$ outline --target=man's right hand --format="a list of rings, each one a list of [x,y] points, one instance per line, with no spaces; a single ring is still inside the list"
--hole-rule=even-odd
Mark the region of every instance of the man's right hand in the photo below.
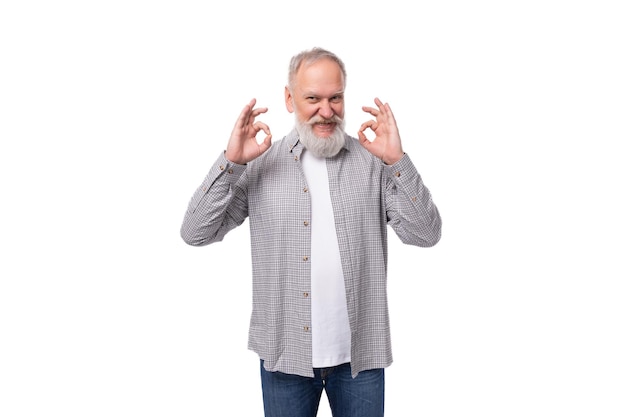
[[[268,108],[254,108],[257,99],[252,99],[243,109],[235,125],[228,143],[225,155],[226,159],[234,163],[244,165],[256,158],[269,149],[271,145],[271,140],[272,136],[269,127],[264,123],[259,121],[255,122],[255,118],[261,114],[267,112]],[[260,144],[256,138],[257,133],[262,130],[265,132],[266,136]]]

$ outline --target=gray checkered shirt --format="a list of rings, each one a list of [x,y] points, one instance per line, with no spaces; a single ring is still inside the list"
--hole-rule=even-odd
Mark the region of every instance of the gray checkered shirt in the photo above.
[[[313,377],[312,352],[311,303],[310,291],[311,201],[300,160],[303,149],[295,130],[281,140],[276,141],[268,151],[247,165],[237,165],[220,156],[190,201],[181,230],[184,241],[190,245],[199,246],[221,241],[228,232],[249,219],[252,246],[253,298],[248,347],[262,357],[267,370]],[[337,156],[327,159],[329,185],[344,277],[351,336],[351,364],[353,376],[364,370],[389,366],[392,360],[386,286],[387,252],[387,225],[391,226],[403,243],[425,247],[437,244],[441,234],[441,219],[429,192],[408,155],[392,166],[385,165],[360,145],[356,138],[346,137],[346,144]]]

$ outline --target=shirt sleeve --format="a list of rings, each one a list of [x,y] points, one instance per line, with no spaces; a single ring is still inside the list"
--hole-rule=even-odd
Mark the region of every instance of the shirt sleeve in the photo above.
[[[183,240],[188,244],[194,246],[202,246],[222,240],[229,231],[242,224],[248,215],[246,188],[246,166],[232,163],[222,153],[210,170],[202,183],[193,195],[186,211],[180,233]]]
[[[432,247],[440,240],[442,223],[438,209],[434,203],[430,192],[424,184],[420,175],[407,154],[401,160],[392,165],[386,165],[384,169],[387,177],[385,194],[387,215],[387,221],[403,243],[424,247]]]

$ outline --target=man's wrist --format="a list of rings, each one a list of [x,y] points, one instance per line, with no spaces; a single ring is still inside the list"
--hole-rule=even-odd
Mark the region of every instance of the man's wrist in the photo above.
[[[404,157],[405,153],[406,152],[403,152],[399,155],[397,155],[392,157],[385,155],[382,160],[386,165],[393,165],[399,161]]]

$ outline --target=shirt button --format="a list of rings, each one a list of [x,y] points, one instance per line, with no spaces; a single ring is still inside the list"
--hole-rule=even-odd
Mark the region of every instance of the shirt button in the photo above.
[[[233,169],[229,169],[227,172],[230,174],[234,173],[233,172]]]
[[[309,257],[307,256],[303,256],[303,261],[308,261]]]
[[[296,155],[294,158],[295,161],[298,161],[299,159],[300,158]]]
[[[207,187],[205,186],[203,186],[202,189],[203,192],[206,192],[207,191]]]
[[[310,329],[309,326],[304,326],[304,330],[305,332],[309,332]]]
[[[308,226],[309,224],[309,222],[308,221],[304,221],[303,225],[304,223],[304,226]]]
[[[400,175],[400,172],[396,172],[394,175],[397,177],[400,177],[401,173]]]
[[[306,298],[310,295],[309,294],[308,292],[304,292],[303,295],[304,298]]]
[[[226,168],[222,165],[220,165],[219,168],[220,170],[224,170]]]
[[[417,197],[413,196],[415,197],[413,197],[410,199],[414,202],[417,202]]]
[[[304,193],[308,192],[308,188],[306,187],[304,187],[303,190],[303,192],[306,192]]]

